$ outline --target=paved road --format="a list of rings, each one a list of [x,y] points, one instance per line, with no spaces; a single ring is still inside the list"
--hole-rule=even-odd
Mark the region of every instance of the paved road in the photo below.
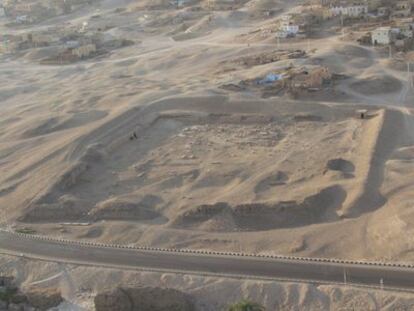
[[[200,254],[142,250],[89,246],[63,242],[41,240],[5,232],[0,232],[0,252],[5,253],[24,254],[25,256],[55,261],[101,266],[122,267],[132,269],[141,269],[165,271],[174,271],[204,274],[219,274],[257,279],[267,278],[274,279],[287,279],[300,281],[342,283],[346,280],[350,284],[374,286],[379,287],[382,279],[385,288],[395,288],[407,290],[414,290],[414,268],[408,268],[345,264],[282,259],[251,257],[220,255],[204,255]]]

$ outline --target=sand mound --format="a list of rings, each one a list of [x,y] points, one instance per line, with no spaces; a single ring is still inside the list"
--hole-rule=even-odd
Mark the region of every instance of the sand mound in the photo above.
[[[385,76],[381,77],[374,76],[372,77],[366,78],[362,80],[357,81],[351,84],[351,89],[359,93],[366,95],[371,95],[393,93],[398,92],[402,89],[402,85],[401,81],[393,77],[389,76]]]
[[[236,10],[240,8],[246,3],[250,0],[225,1],[221,0],[203,0],[203,7],[206,8],[213,10],[222,10],[220,11]]]
[[[82,163],[96,163],[104,159],[106,155],[104,151],[103,150],[103,145],[98,143],[94,144],[92,144],[87,147],[85,151],[85,152],[81,158]]]
[[[78,196],[78,194],[71,191],[75,188],[81,186],[83,182],[88,181],[85,177],[90,170],[95,168],[105,157],[105,153],[102,150],[102,145],[97,143],[87,146],[81,157],[72,165],[61,174],[55,181],[50,183],[49,187],[41,193],[29,204],[28,209],[20,219],[25,222],[52,222],[57,221],[61,222],[78,220],[85,217],[90,207],[88,201]]]
[[[21,135],[22,138],[30,138],[49,134],[60,131],[78,127],[89,124],[93,122],[97,121],[107,116],[107,113],[102,111],[94,111],[93,110],[86,112],[80,112],[75,115],[71,115],[62,117],[56,117],[48,118],[37,120],[32,121],[31,127],[24,131]]]
[[[237,224],[240,229],[246,231],[255,231],[304,226],[328,220],[327,215],[328,210],[335,210],[340,207],[346,196],[346,192],[339,186],[333,186],[322,190],[318,193],[305,199],[303,202],[281,202],[273,205],[263,204],[247,204],[234,207],[234,216]]]
[[[25,53],[23,57],[24,59],[32,62],[35,61],[39,61],[56,56],[64,50],[60,47],[56,47],[52,46],[53,47],[40,48],[36,49],[32,49]]]
[[[32,125],[35,125],[31,128],[22,133],[22,138],[29,138],[44,135],[53,132],[53,128],[57,127],[59,123],[59,119],[57,118],[50,118],[46,120],[41,120],[41,121],[37,123],[37,122]]]
[[[188,33],[202,33],[210,31],[214,25],[214,20],[212,15],[209,15],[204,17],[188,28],[187,29],[185,32]]]
[[[345,45],[340,48],[334,50],[337,54],[346,56],[352,58],[369,58],[371,52],[365,48],[352,45]]]
[[[195,39],[203,35],[203,33],[193,32],[187,32],[183,33],[175,35],[172,37],[174,41],[182,41]]]
[[[321,122],[323,121],[323,117],[315,115],[307,114],[299,114],[294,116],[294,120],[297,122]]]
[[[14,86],[8,87],[6,83],[6,87],[0,88],[0,102],[6,101],[11,99],[19,94],[33,94],[39,91],[39,87],[34,85],[34,84],[23,86]]]
[[[226,211],[228,212],[225,211],[216,215],[209,219],[203,222],[197,229],[201,231],[214,232],[226,232],[230,230],[232,230],[232,228],[237,228],[237,225],[231,212],[231,210]]]
[[[95,239],[99,238],[103,235],[104,231],[105,230],[101,227],[95,227],[88,229],[84,234],[80,234],[79,237],[79,238],[84,239],[82,238],[91,239]]]
[[[161,216],[161,214],[155,211],[149,206],[146,204],[145,199],[137,203],[130,201],[114,198],[100,203],[93,209],[89,212],[89,216],[91,216],[94,221],[103,220],[129,220],[140,221],[151,220],[157,218]]]
[[[232,206],[224,202],[208,205],[202,205],[189,210],[181,214],[172,222],[171,226],[179,228],[187,228],[207,230],[214,228],[215,230],[220,229],[224,231],[260,231],[281,228],[300,227],[329,220],[328,211],[340,208],[346,197],[346,192],[339,186],[333,186],[322,190],[318,193],[305,199],[301,202],[290,201],[273,204],[265,203],[251,203]]]
[[[230,206],[224,202],[220,202],[215,204],[209,205],[207,204],[198,206],[190,210],[185,212],[174,220],[174,225],[180,227],[190,227],[196,224],[200,224],[201,223],[209,220],[217,215],[221,215],[227,213],[231,213]]]
[[[279,171],[263,179],[256,185],[255,190],[254,188],[255,193],[259,193],[265,191],[266,191],[274,187],[283,185],[287,182],[289,178],[287,174],[283,172]]]
[[[65,191],[68,190],[74,186],[77,185],[80,180],[82,176],[90,167],[88,163],[84,162],[78,162],[62,175],[56,185],[61,191]]]
[[[351,212],[351,215],[355,217],[363,213],[372,211],[384,205],[387,199],[383,196],[380,190],[384,179],[384,175],[385,165],[391,155],[402,139],[403,133],[401,128],[404,123],[404,116],[400,111],[390,110],[383,111],[383,117],[377,119],[381,121],[380,124],[373,123],[371,130],[373,142],[365,146],[364,152],[369,154],[369,161],[365,166],[366,171],[363,175],[363,183],[360,192],[346,204]]]
[[[280,8],[281,4],[281,0],[251,0],[246,4],[246,8],[251,12],[253,13],[255,12],[259,12],[267,10],[271,10],[276,8]]]
[[[29,210],[20,219],[20,221],[29,223],[44,222],[63,222],[78,221],[86,216],[87,211],[85,207],[87,206],[86,203],[79,199],[70,195],[64,195],[59,198],[56,202],[52,203],[41,203],[41,202],[32,204]]]
[[[393,70],[402,71],[407,71],[407,66],[406,62],[394,59],[387,59],[383,61],[385,65],[389,68]]]
[[[192,187],[194,190],[199,188],[218,187],[223,187],[227,185],[241,177],[242,170],[238,169],[239,170],[228,170],[210,171],[206,173],[201,175],[195,182]]]
[[[136,9],[145,10],[166,10],[174,7],[174,3],[168,0],[141,0],[143,1],[138,1],[134,4],[134,8]]]
[[[328,66],[331,72],[342,73],[346,72],[350,69],[358,71],[373,66],[374,62],[373,58],[370,51],[366,49],[360,47],[347,45],[341,45],[333,49],[330,49],[321,54],[318,55],[318,57],[311,59],[321,65]]]
[[[406,147],[400,148],[393,153],[393,159],[395,159],[405,161],[410,161],[414,156],[414,147],[412,146],[408,146],[410,147]]]

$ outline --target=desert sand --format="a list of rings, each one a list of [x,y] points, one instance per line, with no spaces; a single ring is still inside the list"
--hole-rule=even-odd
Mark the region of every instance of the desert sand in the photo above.
[[[134,40],[135,44],[114,50],[104,55],[69,64],[43,64],[41,60],[56,53],[53,47],[30,49],[11,55],[0,55],[0,209],[2,224],[15,230],[30,229],[39,234],[96,241],[149,246],[242,251],[246,252],[403,261],[412,261],[414,242],[411,203],[413,196],[412,169],[414,156],[413,125],[411,105],[413,94],[406,74],[371,47],[361,47],[335,33],[314,38],[306,44],[298,40],[279,44],[274,39],[257,37],[254,31],[268,25],[281,14],[295,8],[296,2],[245,1],[233,10],[210,10],[172,9],[168,2],[103,1],[92,8],[33,26],[11,29],[2,24],[2,31],[13,33],[37,31],[68,22],[78,26],[87,19],[91,28],[107,29],[105,34]],[[272,72],[281,72],[291,68],[311,68],[324,65],[331,73],[341,76],[319,91],[293,94],[286,92],[275,94],[263,87],[246,83]],[[259,14],[265,5],[276,5],[280,12],[265,19]],[[284,56],[299,49],[307,50],[304,55],[293,58]],[[368,110],[365,120],[361,119],[357,110]],[[264,54],[268,55],[266,61],[256,63]],[[99,18],[92,18],[95,9],[99,9]]]

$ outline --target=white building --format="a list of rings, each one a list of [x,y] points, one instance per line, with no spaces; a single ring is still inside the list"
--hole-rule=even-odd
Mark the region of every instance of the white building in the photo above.
[[[331,7],[331,12],[333,16],[339,16],[341,15],[349,17],[359,17],[363,16],[368,13],[368,5],[360,4],[356,4],[352,5],[344,6],[343,5]]]
[[[89,44],[81,46],[71,50],[71,54],[80,58],[83,58],[88,57],[92,54],[96,52],[96,45],[94,44]]]
[[[292,17],[289,15],[285,15],[281,17],[281,20],[276,36],[281,38],[292,37],[296,36],[299,31],[299,25],[297,25],[293,20],[292,22]]]
[[[89,23],[85,21],[85,23],[84,21],[79,29],[79,32],[82,33],[84,33],[88,31]]]
[[[16,23],[24,23],[29,21],[29,19],[27,15],[20,15],[22,16],[17,16],[16,19]]]
[[[372,44],[375,45],[387,45],[391,44],[392,40],[392,31],[391,27],[382,27],[375,29],[372,33]]]
[[[348,7],[348,13],[347,15],[351,17],[358,17],[363,16],[368,13],[368,6],[366,5],[354,5]]]
[[[288,34],[288,36],[295,36],[299,31],[299,26],[295,24],[291,23],[282,23],[279,30]]]

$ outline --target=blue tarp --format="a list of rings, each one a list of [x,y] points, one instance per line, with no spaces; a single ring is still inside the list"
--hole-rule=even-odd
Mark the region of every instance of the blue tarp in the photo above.
[[[281,79],[282,79],[282,75],[278,74],[276,74],[270,73],[272,74],[268,74],[264,79],[258,81],[259,84],[263,84],[272,83]]]

